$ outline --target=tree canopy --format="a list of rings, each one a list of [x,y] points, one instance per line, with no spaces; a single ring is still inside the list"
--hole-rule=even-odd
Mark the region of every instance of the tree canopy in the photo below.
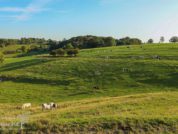
[[[149,44],[153,44],[154,42],[154,40],[153,39],[149,39],[148,42]]]
[[[28,38],[14,39],[5,39],[1,38],[0,41],[0,47],[4,47],[9,45],[13,45],[20,44],[24,45],[29,44],[27,45],[32,44],[39,44],[39,45],[43,44],[47,44],[49,42],[43,38]]]
[[[119,39],[119,40],[112,37],[102,37],[96,36],[89,35],[85,36],[82,36],[74,37],[68,40],[64,40],[61,42],[57,42],[59,43],[53,42],[52,44],[54,45],[50,46],[50,50],[58,49],[59,48],[70,49],[74,48],[85,49],[90,48],[107,47],[111,46],[128,45],[138,45],[142,44],[142,41],[140,39],[127,37],[125,38]],[[49,45],[51,45],[50,43]]]
[[[178,37],[177,36],[173,36],[170,40],[170,42],[174,43],[178,42]]]
[[[118,40],[117,41],[117,46],[124,45],[138,45],[142,44],[142,41],[139,39],[135,38],[125,37],[126,38],[122,38]]]

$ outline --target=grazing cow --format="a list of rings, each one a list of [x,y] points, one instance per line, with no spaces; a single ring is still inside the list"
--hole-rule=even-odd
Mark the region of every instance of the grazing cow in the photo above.
[[[44,109],[48,110],[57,109],[58,105],[55,103],[52,102],[48,104],[46,103],[42,104],[42,110],[46,110]]]
[[[49,105],[53,106],[55,103],[54,102],[50,102]]]
[[[51,109],[56,109],[58,106],[56,103],[52,102],[49,104],[51,105]]]
[[[57,109],[58,105],[54,103],[55,104],[51,105],[52,109]]]
[[[46,103],[45,103],[43,104],[42,105],[42,110],[46,110],[44,109],[48,110],[51,110],[51,105]]]
[[[31,107],[31,103],[26,103],[22,105],[22,109],[29,108]]]

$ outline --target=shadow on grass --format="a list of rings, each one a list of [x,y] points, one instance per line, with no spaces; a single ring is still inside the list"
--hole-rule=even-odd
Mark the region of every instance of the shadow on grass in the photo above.
[[[166,76],[163,77],[165,78],[159,78],[158,75],[154,74],[153,74],[148,77],[148,74],[147,77],[143,77],[142,75],[143,79],[141,80],[135,80],[140,83],[147,84],[155,86],[169,87],[174,88],[178,88],[178,73],[170,73]],[[138,75],[137,77],[139,77]]]
[[[0,70],[1,72],[6,71],[10,71],[20,69],[27,67],[28,67],[44,63],[49,62],[49,60],[43,59],[34,59],[30,60],[26,60],[18,62],[12,63],[7,64],[1,67],[0,66]]]
[[[16,57],[20,57],[33,56],[43,54],[48,54],[50,52],[46,51],[32,51],[32,52],[20,54]]]
[[[21,83],[36,84],[40,84],[55,85],[53,86],[57,85],[66,86],[70,85],[70,83],[74,83],[76,81],[72,80],[52,80],[48,79],[38,78],[33,77],[32,79],[30,76],[30,78],[23,76],[19,76],[14,78],[14,77],[1,76],[1,79],[3,79],[3,81],[12,81],[16,83]]]

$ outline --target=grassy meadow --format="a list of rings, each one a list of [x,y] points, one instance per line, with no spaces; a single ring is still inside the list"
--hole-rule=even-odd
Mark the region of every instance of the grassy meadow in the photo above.
[[[0,77],[2,80],[0,83],[0,110],[2,122],[8,123],[12,123],[20,121],[16,117],[21,114],[29,113],[29,119],[25,126],[26,130],[31,131],[37,131],[45,133],[55,132],[56,133],[79,133],[77,132],[86,133],[147,133],[177,133],[178,131],[178,82],[178,44],[162,44],[146,45],[139,46],[132,46],[110,47],[91,49],[82,49],[77,57],[51,57],[47,54],[34,55],[22,57],[14,56],[6,56],[5,62],[0,65]],[[51,111],[42,111],[40,105],[46,102],[55,102],[59,104],[59,109]],[[18,107],[27,102],[31,102],[33,106],[28,110],[21,110]],[[5,117],[13,117],[11,118],[3,118]]]

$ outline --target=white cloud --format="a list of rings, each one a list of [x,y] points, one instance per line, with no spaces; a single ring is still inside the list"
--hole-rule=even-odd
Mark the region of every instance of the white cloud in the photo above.
[[[0,7],[0,12],[24,12],[26,10],[24,8],[12,7],[2,7],[1,9]]]
[[[6,16],[8,17],[16,20],[21,21],[27,20],[35,14],[38,13],[49,10],[46,8],[45,8],[47,5],[48,4],[54,0],[33,0],[30,4],[25,7],[2,7],[0,8],[0,12],[7,12],[16,13],[16,15]]]

